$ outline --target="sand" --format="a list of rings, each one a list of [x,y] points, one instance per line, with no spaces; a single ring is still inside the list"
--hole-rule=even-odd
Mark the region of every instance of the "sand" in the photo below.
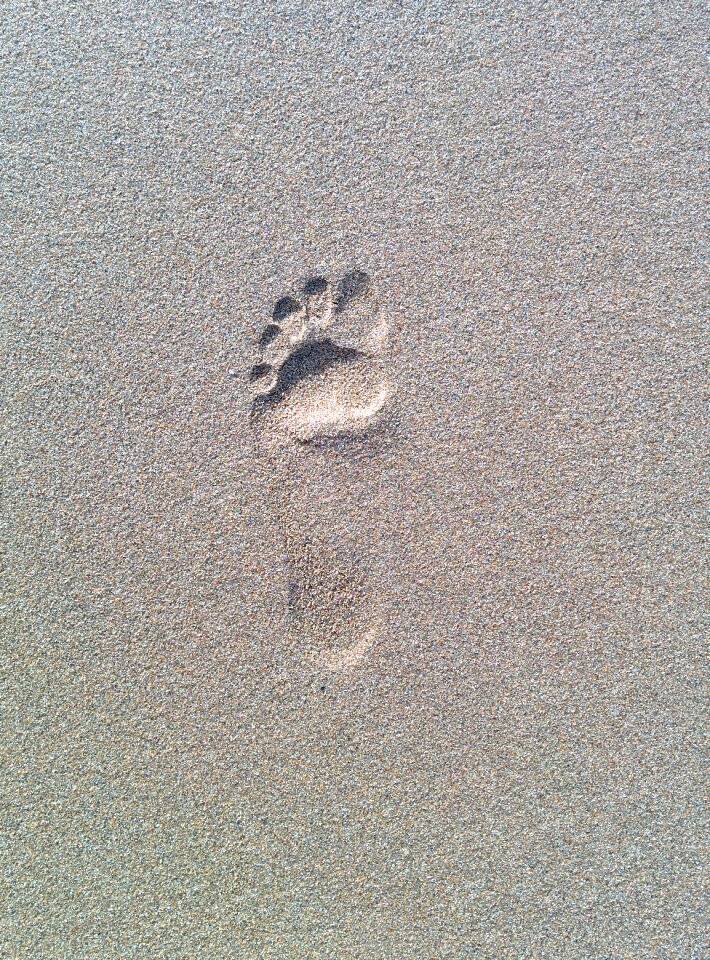
[[[2,913],[0,956],[20,960],[322,960],[689,960],[704,955],[701,883],[706,609],[707,181],[707,14],[701,3],[393,3],[17,2],[0,24],[2,227],[3,476]]]

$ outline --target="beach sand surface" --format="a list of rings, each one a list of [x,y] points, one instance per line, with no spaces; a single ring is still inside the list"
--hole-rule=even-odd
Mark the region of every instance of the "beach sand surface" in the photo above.
[[[0,24],[3,112],[0,158],[4,211],[0,291],[3,353],[2,900],[0,955],[15,960],[686,960],[702,956],[700,875],[707,502],[706,184],[707,12],[702,4],[318,2],[17,2]]]

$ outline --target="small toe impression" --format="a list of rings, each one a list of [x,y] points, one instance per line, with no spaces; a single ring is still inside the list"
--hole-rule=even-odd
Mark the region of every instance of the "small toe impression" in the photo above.
[[[345,275],[338,285],[335,297],[334,308],[336,312],[341,312],[356,301],[365,298],[370,290],[371,284],[369,275],[363,271],[354,271]]]
[[[279,325],[291,315],[299,313],[301,309],[301,305],[298,301],[291,297],[286,296],[278,300],[274,307],[273,314],[273,320],[274,324]]]
[[[276,341],[280,332],[283,339],[291,343],[297,343],[303,338],[305,327],[305,311],[301,303],[290,297],[284,297],[277,302],[273,311],[273,321],[264,332],[264,336],[268,336],[266,343],[270,344]],[[269,333],[273,328],[277,329],[274,334]]]
[[[259,345],[262,349],[268,346],[278,337],[281,332],[281,327],[275,323],[270,323],[264,330],[259,341]]]
[[[265,363],[259,363],[254,366],[250,372],[249,378],[252,383],[260,380],[268,374],[272,369],[270,365]]]
[[[304,286],[304,291],[306,306],[306,313],[309,325],[317,329],[322,329],[330,325],[332,321],[333,303],[331,287],[325,278],[318,276],[308,280]]]
[[[329,285],[327,280],[321,276],[315,276],[306,281],[304,288],[304,292],[307,297],[319,295],[327,291]]]
[[[277,373],[271,365],[267,363],[259,363],[254,366],[250,372],[249,379],[254,389],[257,394],[264,394],[270,392],[276,384],[277,380]]]

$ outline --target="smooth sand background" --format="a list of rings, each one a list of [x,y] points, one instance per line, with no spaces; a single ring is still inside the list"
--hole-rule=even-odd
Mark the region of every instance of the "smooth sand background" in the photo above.
[[[705,369],[703,279],[707,16],[701,3],[393,3],[15,2],[2,14],[2,334],[4,379],[3,880],[2,958],[230,958],[678,960],[701,957],[701,716]],[[322,523],[370,550],[384,638],[365,661],[345,671],[321,668],[286,644],[285,578],[278,526],[265,495],[269,478],[249,432],[246,374],[275,300],[318,271],[333,275],[364,268],[401,326],[393,357],[398,430],[353,477],[348,496],[325,498]],[[318,511],[331,466],[327,458],[306,463],[293,509]]]

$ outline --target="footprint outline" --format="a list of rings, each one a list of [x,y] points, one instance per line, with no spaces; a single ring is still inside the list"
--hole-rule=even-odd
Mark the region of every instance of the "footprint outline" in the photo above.
[[[390,371],[390,316],[379,308],[369,276],[362,271],[350,271],[335,285],[319,275],[306,280],[297,296],[287,295],[278,299],[258,339],[257,356],[249,375],[252,394],[251,419],[258,447],[270,466],[269,492],[279,521],[287,560],[287,600],[291,626],[302,643],[330,669],[357,665],[377,645],[380,629],[365,555],[344,553],[314,527],[304,528],[302,507],[316,503],[311,490],[301,488],[299,479],[308,448],[321,448],[324,458],[337,457],[342,466],[353,458],[368,475],[370,455],[387,436],[388,413],[394,409]],[[315,477],[328,468],[325,460],[315,460]],[[373,547],[365,543],[365,554]],[[342,495],[349,497],[346,485]]]

